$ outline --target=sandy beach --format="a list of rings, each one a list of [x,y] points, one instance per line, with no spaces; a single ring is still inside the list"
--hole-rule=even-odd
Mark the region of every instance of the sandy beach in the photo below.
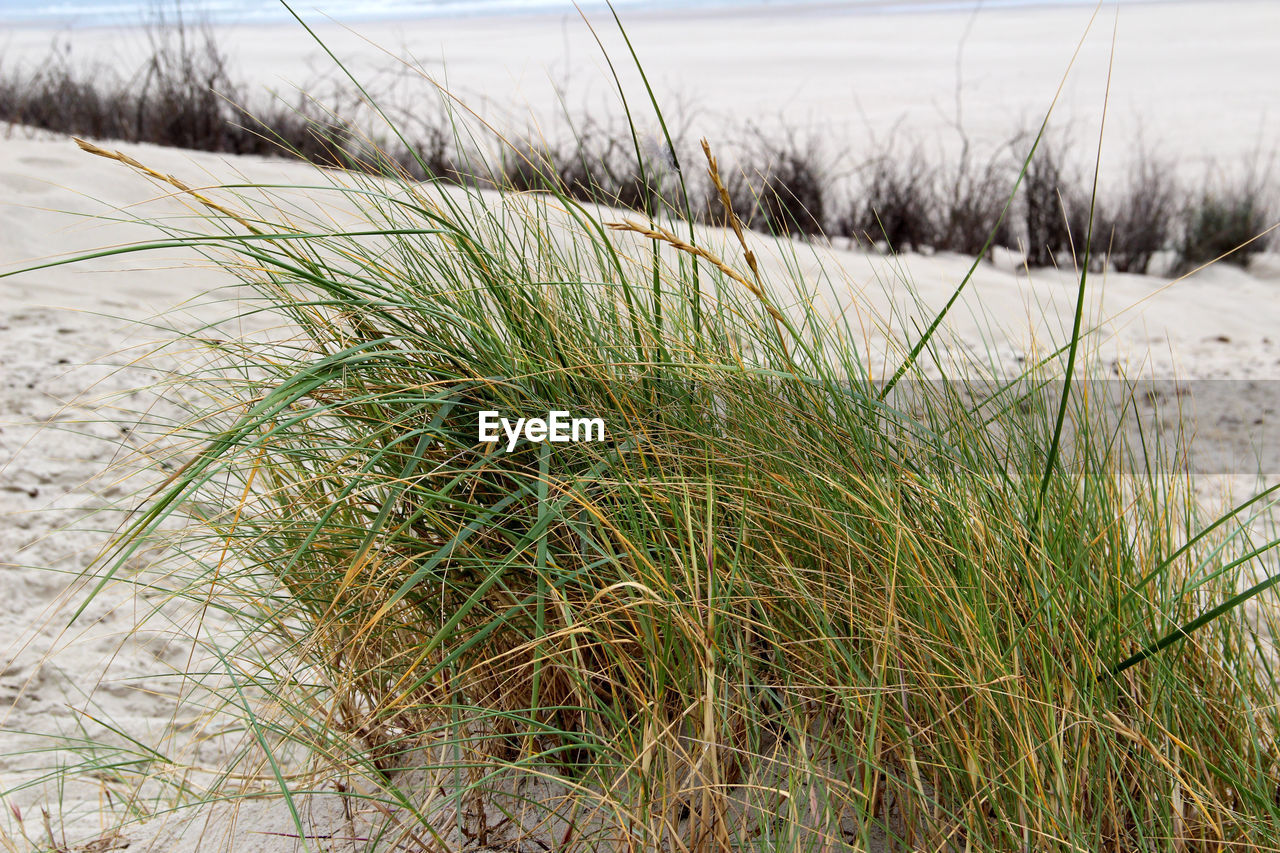
[[[120,255],[0,279],[0,711],[0,789],[21,787],[3,803],[21,811],[31,836],[41,842],[40,809],[50,809],[55,832],[74,850],[194,850],[303,850],[282,807],[266,802],[197,815],[168,815],[113,836],[107,781],[80,780],[62,792],[39,780],[47,768],[81,759],[49,735],[112,739],[104,720],[141,741],[180,736],[197,718],[147,681],[182,667],[192,649],[169,643],[164,632],[130,634],[142,603],[125,591],[104,596],[68,632],[66,584],[108,541],[125,488],[140,491],[146,483],[99,476],[112,462],[138,449],[135,412],[167,404],[154,390],[156,368],[132,363],[162,332],[130,323],[154,317],[180,325],[208,315],[209,305],[187,316],[183,303],[227,282],[225,274],[178,250]],[[713,138],[743,125],[785,126],[857,147],[898,132],[948,151],[959,145],[956,121],[977,141],[1001,141],[1013,127],[1037,125],[1089,24],[1092,10],[1077,7],[869,15],[816,4],[777,14],[768,10],[636,13],[627,16],[628,31],[658,93],[689,133]],[[1097,135],[1115,31],[1103,177],[1116,173],[1141,136],[1193,176],[1210,160],[1227,165],[1272,149],[1280,130],[1280,7],[1270,1],[1149,3],[1098,14],[1061,96],[1060,118],[1089,152]],[[1130,375],[1253,381],[1262,400],[1280,373],[1280,254],[1267,252],[1247,271],[1222,264],[1186,277],[1106,273],[1089,293],[1086,316],[1098,328],[1098,354]],[[401,73],[392,57],[413,57],[457,93],[517,122],[554,122],[559,84],[572,111],[617,114],[607,72],[590,32],[571,16],[535,16],[368,23],[349,30],[323,22],[315,30],[358,75],[387,80]],[[154,238],[135,224],[100,217],[184,216],[184,203],[125,167],[88,156],[66,137],[11,127],[0,129],[0,273],[94,249]],[[957,338],[1013,366],[1026,361],[1069,329],[1078,283],[1072,270],[1027,270],[1007,256],[981,265],[951,320]],[[890,258],[836,244],[803,248],[804,263],[836,271],[830,316],[886,315],[894,305],[912,312],[901,283],[908,280],[926,306],[942,306],[973,260],[947,253]],[[242,78],[261,86],[309,86],[335,73],[306,33],[291,24],[223,27],[217,32]],[[242,181],[308,182],[313,168],[301,163],[105,143],[196,187]],[[53,38],[70,39],[79,61],[125,63],[139,32],[101,28],[65,33],[17,26],[0,33],[0,53],[8,64],[41,56]],[[317,834],[349,826],[335,799],[316,796],[310,818]],[[608,52],[616,58],[625,48],[602,16],[595,16]],[[784,253],[757,235],[764,263],[779,266]],[[1208,419],[1204,432],[1264,428]],[[23,850],[24,839],[0,829],[0,843]],[[624,70],[628,96],[640,98],[633,70]],[[362,849],[355,841],[334,841],[321,849]],[[200,758],[216,764],[216,747]]]

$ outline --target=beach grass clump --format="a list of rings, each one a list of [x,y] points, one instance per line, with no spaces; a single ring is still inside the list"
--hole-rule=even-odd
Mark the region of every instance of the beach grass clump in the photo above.
[[[92,579],[126,581],[226,616],[203,642],[219,665],[186,673],[208,706],[237,715],[247,744],[203,797],[262,796],[236,780],[269,781],[289,802],[331,784],[378,827],[364,835],[373,849],[450,850],[461,845],[583,850],[1222,850],[1280,845],[1280,720],[1270,682],[1271,640],[1239,608],[1273,583],[1248,580],[1265,549],[1241,545],[1236,517],[1201,518],[1175,447],[1125,441],[1066,380],[1085,363],[1079,323],[1059,354],[1018,377],[992,377],[971,363],[954,382],[931,381],[948,350],[941,313],[875,359],[851,313],[830,317],[794,254],[771,274],[758,253],[812,251],[801,244],[750,239],[710,148],[704,161],[729,231],[706,231],[580,202],[559,179],[500,193],[357,171],[321,173],[314,185],[193,191],[153,172],[208,217],[205,231],[155,223],[241,279],[246,291],[236,337],[202,328],[179,341],[191,368],[173,374],[191,415],[154,449],[173,473],[135,512]],[[481,441],[481,413],[543,418],[558,410],[603,422],[603,441]],[[822,191],[807,164],[778,164],[777,199]],[[168,779],[189,771],[161,745],[145,766]],[[767,207],[760,205],[776,233],[801,209]],[[166,553],[151,569],[136,566],[139,553]],[[86,143],[87,150],[138,167],[137,162]]]
[[[1247,268],[1254,257],[1267,248],[1269,231],[1275,224],[1275,215],[1266,181],[1261,179],[1255,170],[1250,170],[1234,181],[1208,182],[1185,206],[1182,213],[1182,233],[1177,248],[1181,268],[1190,269],[1219,260]]]

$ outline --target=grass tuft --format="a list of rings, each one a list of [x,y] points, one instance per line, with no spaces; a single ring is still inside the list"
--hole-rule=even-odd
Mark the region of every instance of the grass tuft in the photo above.
[[[1267,248],[1269,231],[1274,224],[1275,213],[1269,202],[1269,194],[1264,182],[1251,170],[1231,184],[1207,184],[1186,206],[1183,213],[1182,234],[1178,249],[1181,268],[1190,269],[1219,259],[1246,268],[1255,256]]]

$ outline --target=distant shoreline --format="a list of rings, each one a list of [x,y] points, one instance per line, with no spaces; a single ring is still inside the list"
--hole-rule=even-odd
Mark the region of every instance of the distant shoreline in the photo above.
[[[855,0],[837,3],[833,0],[704,0],[692,6],[673,0],[648,0],[642,4],[623,1],[616,6],[621,17],[652,19],[670,18],[684,20],[723,16],[746,17],[775,14],[783,7],[796,16],[813,14],[851,16],[970,14],[977,12],[1041,11],[1049,9],[1100,6],[1105,11],[1116,6],[1179,5],[1203,0],[1001,0]],[[316,8],[295,6],[295,10],[307,21],[356,25],[372,23],[387,24],[432,21],[524,20],[543,21],[578,17],[574,9],[551,8],[549,3],[517,3],[512,0],[498,0],[498,6],[478,9],[467,3],[449,3],[436,12],[424,9],[412,15],[402,8],[383,12],[325,12]],[[0,25],[27,30],[48,30],[65,31],[131,29],[147,25],[151,12],[141,4],[132,14],[78,13],[63,12],[36,16],[12,16],[0,5]],[[190,18],[219,27],[267,27],[295,23],[283,6],[269,3],[272,12],[237,10],[219,14],[193,11]],[[608,6],[597,0],[586,0],[581,6],[588,15],[608,14]],[[341,5],[359,6],[354,0],[349,0]]]

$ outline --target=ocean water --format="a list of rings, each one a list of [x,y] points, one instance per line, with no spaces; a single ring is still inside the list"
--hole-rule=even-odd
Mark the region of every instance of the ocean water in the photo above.
[[[286,20],[291,16],[279,0],[87,0],[85,0],[0,0],[0,25],[82,26],[133,25],[152,20],[160,9],[170,16],[179,4],[186,19],[235,24]],[[529,13],[574,14],[574,4],[568,0],[291,0],[292,7],[305,17],[323,15],[346,21],[435,17],[502,15]],[[1045,5],[1094,5],[1098,0],[849,0],[830,2],[821,5],[850,12],[876,14],[916,11],[988,9]],[[807,4],[814,0],[613,0],[619,10],[755,7],[764,9]],[[605,0],[579,0],[584,9],[604,8]],[[1154,0],[1105,0],[1106,5],[1150,2]]]

